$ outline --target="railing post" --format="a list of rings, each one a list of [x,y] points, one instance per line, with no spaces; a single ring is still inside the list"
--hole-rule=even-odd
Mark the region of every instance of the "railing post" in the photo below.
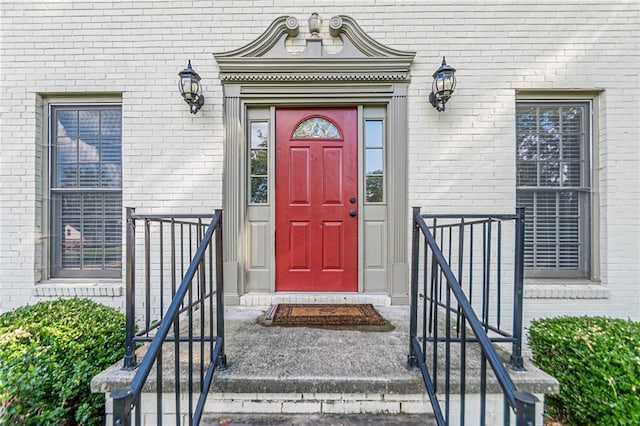
[[[125,311],[126,311],[125,352],[123,369],[128,370],[134,369],[136,365],[135,347],[133,342],[135,330],[135,220],[132,216],[136,213],[134,208],[127,207],[126,210],[126,303]]]
[[[133,392],[131,387],[115,389],[110,395],[113,400],[113,426],[131,426],[131,416],[130,416],[133,399]]]
[[[516,426],[535,426],[536,422],[535,415],[535,406],[539,399],[534,395],[526,392],[516,391],[514,394],[516,401]]]
[[[413,345],[413,341],[417,335],[418,292],[419,254],[419,236],[417,218],[420,214],[420,207],[414,207],[412,217],[412,265],[410,283],[411,288],[410,289],[410,330],[409,353],[407,361],[407,367],[411,369],[418,367],[417,355]]]
[[[217,361],[216,360],[218,369],[223,370],[227,368],[227,361],[224,346],[224,299],[223,270],[223,258],[222,213],[222,209],[216,209],[215,214],[219,217],[217,228],[215,231],[216,263],[216,328],[217,326],[216,335],[222,339],[219,355]]]
[[[515,241],[515,250],[514,287],[514,300],[513,323],[513,334],[514,340],[509,365],[512,370],[524,370],[524,364],[522,355],[523,317],[523,296],[524,274],[524,259],[525,237],[525,207],[519,207],[515,210],[518,217],[516,220]]]

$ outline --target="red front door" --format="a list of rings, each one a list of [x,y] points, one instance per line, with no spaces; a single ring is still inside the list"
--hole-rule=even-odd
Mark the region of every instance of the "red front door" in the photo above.
[[[357,148],[357,112],[355,108],[322,108],[318,109],[277,109],[276,114],[276,232],[275,244],[276,260],[276,291],[357,291],[358,240]]]

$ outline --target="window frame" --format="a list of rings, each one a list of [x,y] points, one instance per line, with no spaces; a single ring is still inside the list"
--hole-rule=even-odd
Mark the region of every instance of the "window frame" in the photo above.
[[[87,269],[68,269],[62,267],[62,247],[61,202],[60,194],[119,194],[122,207],[123,183],[123,157],[122,152],[123,142],[123,114],[121,101],[87,101],[80,99],[76,101],[60,102],[52,101],[48,103],[47,127],[48,131],[47,138],[47,149],[46,193],[48,197],[48,205],[46,211],[46,220],[48,224],[49,243],[47,249],[46,259],[49,265],[47,269],[49,278],[54,279],[76,278],[99,279],[106,279],[121,278],[123,269],[122,255],[123,231],[123,217],[121,208],[118,218],[120,227],[120,240],[116,245],[121,248],[119,268]],[[85,187],[80,186],[69,188],[57,187],[56,182],[57,165],[56,140],[57,136],[56,113],[62,110],[89,111],[94,110],[101,111],[107,109],[118,109],[120,116],[120,186],[112,188],[104,188],[99,186]],[[103,251],[102,261],[105,261],[104,247],[105,247],[104,239],[102,243]],[[102,213],[103,222],[107,216]],[[102,139],[102,133],[99,134]],[[104,237],[104,228],[102,232]]]
[[[594,232],[596,228],[594,224],[596,215],[594,208],[594,196],[597,183],[595,176],[596,165],[593,153],[595,149],[595,107],[593,97],[558,97],[554,96],[544,97],[533,97],[519,96],[515,105],[515,133],[516,139],[515,168],[517,174],[519,169],[518,146],[518,140],[517,109],[522,106],[531,106],[542,109],[546,106],[579,106],[584,107],[584,112],[582,127],[585,137],[581,142],[582,162],[580,169],[580,186],[540,186],[538,181],[536,186],[519,185],[516,177],[516,201],[521,193],[526,192],[533,194],[546,193],[576,192],[579,198],[578,203],[578,238],[579,252],[577,269],[545,268],[525,267],[525,278],[582,279],[590,279],[596,274],[595,265],[596,254]],[[531,220],[531,212],[526,212],[526,220]],[[560,156],[557,161],[562,161]]]

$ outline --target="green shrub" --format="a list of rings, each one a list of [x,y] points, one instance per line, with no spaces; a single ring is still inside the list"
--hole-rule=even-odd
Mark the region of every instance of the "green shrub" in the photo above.
[[[547,407],[549,414],[560,417],[573,425],[640,425],[640,323],[627,320],[598,317],[559,317],[532,321],[529,332],[529,340],[533,355],[534,364],[548,373],[556,377],[560,384],[560,395],[549,395],[547,399]]]
[[[125,317],[119,311],[84,299],[69,299],[38,303],[0,315],[0,424],[53,425],[66,425],[81,424],[85,425],[102,424],[104,411],[104,395],[90,393],[91,378],[124,355]]]

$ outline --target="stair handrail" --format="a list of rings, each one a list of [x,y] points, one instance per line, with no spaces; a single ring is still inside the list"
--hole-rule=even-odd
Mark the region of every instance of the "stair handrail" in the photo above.
[[[408,362],[409,367],[420,369],[426,386],[438,425],[447,425],[449,421],[444,418],[442,410],[435,394],[435,386],[430,377],[424,362],[418,362],[419,356],[422,352],[417,335],[418,283],[419,262],[418,264],[419,238],[417,230],[421,231],[426,243],[432,251],[433,261],[437,263],[445,277],[447,285],[455,297],[462,314],[467,320],[479,344],[482,351],[493,371],[508,404],[516,412],[516,426],[535,426],[535,403],[539,400],[535,396],[527,392],[518,391],[490,340],[488,335],[473,308],[464,293],[463,289],[420,213],[420,208],[413,208],[413,221],[411,286],[410,351]]]
[[[191,284],[207,249],[211,243],[215,232],[216,260],[216,312],[223,312],[223,305],[222,252],[222,210],[216,209],[213,217],[182,280],[174,295],[168,308],[157,329],[157,333],[149,344],[148,348],[142,360],[139,364],[130,386],[113,390],[110,395],[113,399],[113,425],[128,426],[131,422],[130,415],[139,399],[146,381],[162,349],[163,344],[180,313]],[[201,386],[201,393],[194,411],[193,424],[198,425],[203,412],[204,404],[212,382],[215,368],[226,368],[226,357],[224,353],[224,321],[216,321],[217,333],[214,350],[211,355],[212,362],[208,367],[204,382]]]

